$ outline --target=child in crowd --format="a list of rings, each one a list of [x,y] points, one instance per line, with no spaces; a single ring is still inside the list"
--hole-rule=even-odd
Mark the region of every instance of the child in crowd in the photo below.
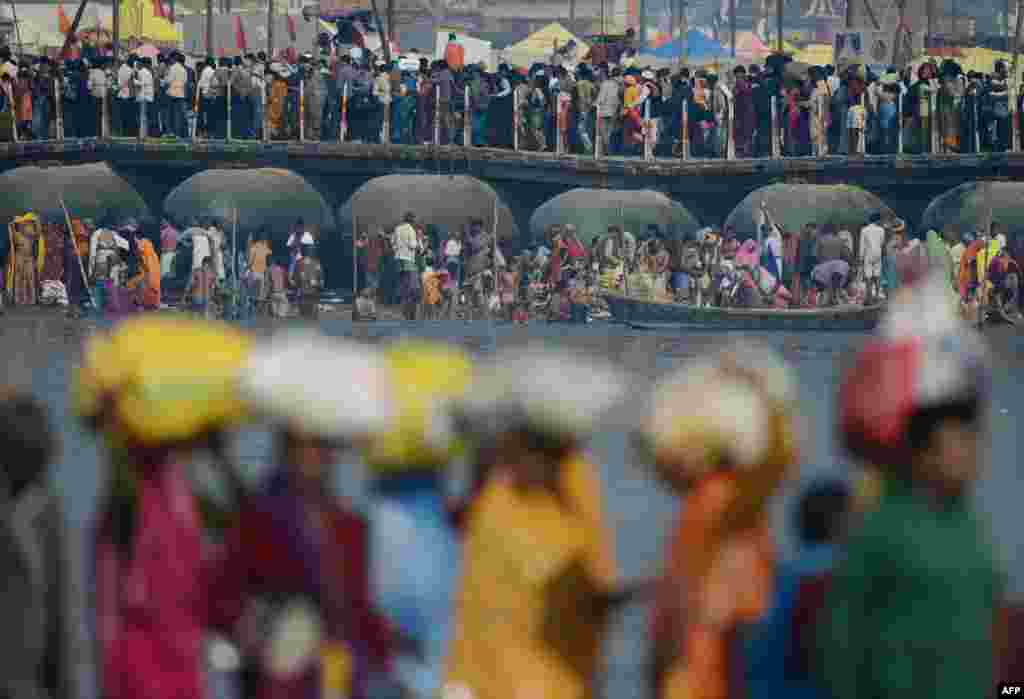
[[[190,289],[192,308],[195,313],[204,317],[209,317],[209,305],[216,288],[216,278],[211,257],[205,257],[202,262],[199,269],[194,272]]]

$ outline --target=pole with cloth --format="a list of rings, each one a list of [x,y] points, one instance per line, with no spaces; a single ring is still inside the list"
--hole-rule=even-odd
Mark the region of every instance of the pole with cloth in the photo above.
[[[226,87],[225,97],[226,101],[226,131],[225,140],[230,142],[232,131],[232,88],[231,81],[229,80]]]
[[[299,83],[299,142],[305,142],[305,92],[304,88],[305,82],[304,76]]]
[[[493,204],[492,231],[493,240],[492,243],[492,268],[494,292],[497,301],[496,310],[500,311],[501,307],[501,296],[499,286],[499,276],[498,257],[499,253],[498,240],[498,199],[496,195]]]
[[[339,142],[344,142],[346,138],[348,129],[348,105],[349,83],[347,80],[343,85],[340,110],[341,109],[339,135]]]
[[[62,197],[59,200],[64,214],[69,236],[75,253],[82,279],[83,284],[89,297],[91,305],[98,312],[102,310],[98,308],[90,285],[90,281],[86,272],[76,240],[75,241],[74,231],[68,210]]]
[[[53,81],[54,88],[55,106],[56,117],[55,121],[56,137],[58,141],[64,141],[63,105],[61,85],[59,80],[55,78]]]
[[[689,129],[688,100],[684,98],[682,101],[681,120],[681,159],[687,162],[690,158]]]
[[[434,134],[433,145],[436,147],[441,145],[440,135],[441,135],[440,99],[440,87],[439,85],[435,87],[434,113],[433,116]]]
[[[471,94],[468,83],[464,88],[464,105],[463,128],[463,147],[469,147],[473,146],[472,131],[472,112],[470,100]],[[385,108],[385,123],[389,125],[389,110]]]
[[[352,257],[353,261],[353,278],[352,287],[353,291],[352,308],[352,320],[355,321],[359,320],[358,307],[357,301],[358,297],[358,251],[357,246],[358,232],[358,219],[353,213]]]

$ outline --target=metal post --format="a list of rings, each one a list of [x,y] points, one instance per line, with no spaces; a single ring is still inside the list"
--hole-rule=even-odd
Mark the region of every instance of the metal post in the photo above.
[[[933,90],[929,95],[929,116],[930,148],[931,154],[936,154],[940,152],[939,143],[940,143],[936,120],[936,96]]]
[[[601,137],[602,132],[601,119],[596,106],[595,109],[595,123],[594,146],[594,155],[595,159],[599,159],[603,156]]]
[[[299,85],[299,142],[305,142],[305,127],[304,118],[305,114],[304,91],[304,79],[301,79]]]
[[[145,101],[137,101],[137,105],[139,120],[137,135],[137,138],[140,142],[145,140],[146,135],[146,129],[148,117],[148,110]]]
[[[472,111],[470,103],[470,88],[468,84],[464,88],[464,106],[463,129],[463,147],[473,147],[472,132]]]
[[[391,144],[391,102],[390,100],[383,105],[383,118],[380,138],[383,144]]]
[[[349,83],[345,82],[343,86],[341,105],[341,119],[339,133],[339,142],[344,142],[346,138],[348,129],[348,111],[348,105]]]
[[[975,100],[973,106],[973,122],[975,127],[973,130],[973,137],[975,153],[981,153],[980,130],[978,127],[979,122],[978,115],[978,109],[977,100]],[[1013,116],[1011,112],[1011,121]]]
[[[898,155],[903,155],[905,150],[904,143],[904,131],[903,108],[903,93],[899,92],[897,98],[897,125],[898,129],[897,140],[897,149]]]
[[[101,128],[100,135],[102,139],[106,140],[110,138],[110,123],[109,100],[109,91],[105,89],[101,99]]]
[[[20,140],[18,132],[18,121],[16,118],[12,118],[11,122],[12,124],[12,141],[17,144]],[[12,117],[15,116],[15,110],[11,110]]]
[[[441,145],[440,138],[441,127],[440,112],[440,85],[435,86],[435,94],[433,122],[434,126],[434,134],[433,145],[436,147]]]
[[[55,126],[56,131],[55,135],[58,141],[64,141],[63,111],[62,92],[59,80],[55,78],[53,82],[54,84],[55,106],[56,117]]]
[[[1018,89],[1016,86],[1016,80],[1012,81],[1009,91],[1010,135],[1010,152],[1019,152],[1018,136],[1019,126],[1019,112],[1017,100],[1018,100]]]
[[[568,115],[569,97],[568,93],[560,90],[556,99],[556,151],[558,155],[563,155],[566,151],[566,133],[568,125]]]
[[[262,108],[263,121],[262,128],[262,137],[264,143],[269,143],[271,139],[271,127],[269,119],[269,111],[267,108],[267,93],[266,95],[267,85],[265,78],[260,93],[260,97]]]
[[[770,124],[771,150],[771,158],[779,158],[779,134],[777,128],[778,121],[777,116],[777,100],[774,95],[771,99]]]
[[[859,156],[866,156],[866,128],[867,124],[866,97],[865,93],[861,93],[861,109],[858,115],[857,123],[858,131],[858,142],[857,147]]]
[[[232,116],[231,83],[229,79],[226,90],[226,131],[225,140],[230,141],[232,137]]]
[[[645,161],[649,161],[653,160],[653,150],[650,135],[651,124],[650,113],[650,104],[649,99],[645,99],[644,106],[644,110],[642,127],[643,147],[643,156]]]
[[[728,104],[728,116],[727,143],[726,158],[729,160],[736,160],[735,125],[735,108],[734,99],[730,96]]]
[[[685,161],[690,159],[689,129],[688,116],[688,100],[684,99],[682,102],[681,137],[681,159]]]
[[[512,103],[513,113],[514,147],[514,151],[518,152],[520,147],[519,140],[519,125],[520,121],[519,112],[519,102],[520,88],[517,86],[512,93],[513,98]]]

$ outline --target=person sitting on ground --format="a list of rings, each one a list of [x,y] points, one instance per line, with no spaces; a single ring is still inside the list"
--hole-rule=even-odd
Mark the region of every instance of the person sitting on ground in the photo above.
[[[360,320],[377,320],[377,313],[375,300],[376,294],[376,290],[373,286],[362,290],[356,300],[356,311],[357,315]]]

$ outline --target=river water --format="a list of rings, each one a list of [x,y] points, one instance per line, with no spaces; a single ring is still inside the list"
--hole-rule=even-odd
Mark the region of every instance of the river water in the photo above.
[[[356,326],[345,320],[323,319],[320,327],[326,334],[384,340],[405,336],[453,341],[482,356],[499,346],[529,340],[545,341],[607,355],[635,375],[633,400],[610,418],[591,445],[592,455],[602,469],[606,510],[616,535],[617,553],[624,577],[637,578],[657,574],[662,561],[664,536],[675,515],[676,503],[650,479],[628,445],[624,428],[638,417],[648,381],[705,347],[723,339],[723,333],[631,331],[616,325],[569,326],[540,324],[521,326],[450,322],[413,324],[384,321]],[[65,499],[72,532],[84,539],[102,478],[95,439],[81,430],[67,412],[67,386],[89,324],[38,311],[30,314],[11,313],[0,322],[0,378],[12,384],[30,388],[46,400],[62,436],[63,451],[52,475]],[[990,332],[994,353],[995,388],[991,419],[987,474],[977,488],[978,505],[990,516],[997,547],[1008,568],[1012,598],[1024,601],[1024,528],[1019,526],[1020,466],[1018,430],[1024,421],[1024,334],[1006,328]],[[805,442],[799,479],[778,500],[773,511],[776,537],[784,555],[793,548],[788,520],[790,507],[802,484],[823,476],[848,477],[854,466],[838,452],[833,437],[834,399],[841,366],[864,339],[864,335],[837,333],[804,334],[732,333],[733,337],[760,339],[774,346],[792,362],[799,378]],[[611,697],[647,697],[642,675],[647,656],[645,607],[635,605],[624,612],[609,640],[605,695]],[[265,431],[254,428],[240,432],[237,451],[249,477],[257,479],[268,456],[269,440]],[[364,499],[364,476],[357,463],[342,463],[337,468],[336,489],[359,505]]]

